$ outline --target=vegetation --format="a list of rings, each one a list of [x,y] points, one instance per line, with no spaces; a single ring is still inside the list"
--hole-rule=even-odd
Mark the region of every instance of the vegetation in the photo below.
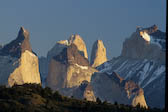
[[[46,87],[47,88],[43,88],[39,85],[35,84],[26,84],[22,85],[14,85],[13,87],[9,88],[8,88],[4,86],[0,86],[0,112],[163,112],[164,110],[153,108],[146,109],[139,106],[133,107],[129,105],[118,104],[116,101],[115,104],[111,104],[106,101],[102,102],[98,97],[96,102],[86,101],[86,99],[84,100],[78,100],[74,98],[70,98],[60,95],[57,91],[53,92],[50,88]]]

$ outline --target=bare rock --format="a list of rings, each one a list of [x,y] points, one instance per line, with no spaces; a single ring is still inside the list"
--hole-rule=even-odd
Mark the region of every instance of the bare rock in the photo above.
[[[85,58],[79,53],[77,48],[75,44],[72,44],[66,48],[63,49],[61,53],[56,56],[53,57],[50,62],[49,67],[49,72],[47,78],[47,86],[48,86],[55,90],[63,88],[70,88],[78,86],[85,80],[89,82],[90,82],[91,76],[93,73],[97,71],[97,70],[89,66],[89,63],[87,59]]]
[[[3,47],[0,51],[0,78],[3,80],[0,80],[0,84],[4,84],[9,86],[13,86],[14,84],[18,84],[20,85],[26,83],[35,83],[39,84],[41,83],[39,69],[38,61],[38,57],[32,51],[31,46],[29,40],[29,35],[28,31],[21,27],[17,38],[8,44]]]
[[[138,59],[142,59],[157,60],[163,62],[165,62],[165,37],[161,38],[155,36],[157,35],[159,31],[155,27],[153,28],[149,28],[141,30],[138,30],[131,35],[131,37],[126,39],[123,44],[123,47],[121,55],[122,56],[130,58]],[[159,34],[163,35],[165,34],[161,33]]]
[[[80,53],[81,54],[86,58],[88,58],[87,49],[85,43],[82,38],[83,37],[79,37],[81,36],[77,34],[73,35],[72,34],[70,38],[69,39],[69,44],[73,44],[72,43],[76,45]]]
[[[93,88],[94,94],[95,92],[95,97],[99,97],[102,101],[107,101],[113,103],[116,101],[121,104],[127,104],[135,106],[139,103],[140,103],[140,105],[147,108],[147,106],[143,93],[143,89],[141,88],[136,84],[132,81],[127,81],[123,79],[116,73],[115,72],[111,73],[101,72],[103,73],[99,72],[98,73],[94,73],[91,79],[91,85]]]
[[[106,50],[106,48],[105,48],[103,43],[102,40],[98,40],[93,44],[91,56],[91,60],[90,63],[91,61],[91,66],[94,67],[96,67],[102,64],[107,61]]]

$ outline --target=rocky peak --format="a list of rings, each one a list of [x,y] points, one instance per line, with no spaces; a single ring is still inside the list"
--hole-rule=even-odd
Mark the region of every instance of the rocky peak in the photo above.
[[[29,32],[22,27],[21,27],[18,34],[17,38],[9,43],[10,44],[5,45],[1,51],[0,52],[1,55],[11,55],[13,57],[19,57],[21,56],[21,52],[22,53],[26,50],[30,51],[31,53],[32,51],[32,50],[29,40]]]
[[[91,58],[90,62],[91,62],[92,67],[96,67],[107,61],[106,53],[106,49],[104,45],[102,40],[98,40],[96,41],[95,41],[92,47]]]
[[[158,31],[158,28],[155,24],[153,25],[152,26],[147,28],[143,28],[138,26],[137,29],[137,31],[143,31],[144,33],[144,31],[149,34],[151,34]]]
[[[122,56],[137,59],[146,59],[155,60],[163,62],[165,61],[165,50],[164,52],[165,46],[165,39],[160,39],[163,36],[163,33],[160,32],[155,25],[149,28],[143,28],[138,30],[131,35],[131,37],[126,39],[123,44],[123,47],[121,55]],[[156,35],[160,35],[161,37],[155,37],[153,36],[158,36]]]
[[[55,60],[65,64],[69,64],[67,63],[72,64],[76,64],[84,66],[89,66],[89,63],[87,59],[82,56],[81,55],[78,50],[75,44],[72,44],[66,48],[64,48],[60,54],[54,57]]]
[[[25,38],[29,38],[29,32],[23,27],[21,27],[19,32],[20,38],[21,36],[21,35]]]
[[[68,39],[70,40],[61,40],[55,43],[57,44],[47,53],[47,57],[48,61],[50,61],[52,57],[56,56],[56,55],[60,54],[61,51],[65,48],[71,45],[71,44],[75,44],[80,54],[86,58],[88,58],[87,53],[87,51],[85,43],[82,38],[78,35],[76,34],[77,35],[73,35]]]
[[[18,34],[17,38],[4,46],[0,51],[0,79],[2,79],[0,82],[0,84],[4,84],[8,86],[12,86],[15,84],[21,85],[25,83],[36,83],[40,84],[41,82],[39,70],[38,59],[34,52],[32,52],[31,46],[29,40],[29,35],[28,31],[21,27]]]
[[[84,40],[82,39],[83,38],[79,36],[81,35],[76,34],[75,35],[71,35],[71,37],[69,39],[69,45],[73,43],[74,44],[75,44],[82,55],[86,58],[88,58],[87,50]]]

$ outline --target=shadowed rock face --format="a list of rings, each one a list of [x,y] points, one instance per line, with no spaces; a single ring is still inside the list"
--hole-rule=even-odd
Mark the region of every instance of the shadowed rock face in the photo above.
[[[106,52],[106,48],[105,48],[103,43],[102,40],[98,40],[93,44],[92,48],[91,57],[91,61],[90,62],[92,67],[96,67],[102,64],[107,61]]]
[[[49,72],[47,78],[47,86],[48,86],[55,90],[65,88],[70,88],[78,86],[85,80],[89,82],[90,82],[91,77],[92,73],[96,72],[98,70],[94,70],[96,69],[90,67],[89,64],[88,60],[85,58],[79,53],[77,48],[75,44],[72,44],[66,48],[63,49],[61,53],[56,56],[53,57],[50,62],[49,67]]]
[[[89,101],[96,101],[96,98],[93,91],[92,87],[89,82],[85,81],[83,81],[81,85],[76,89],[73,91],[73,96],[76,98],[81,99],[85,99]]]
[[[67,40],[60,40],[62,41],[58,41],[51,50],[48,51],[47,56],[47,60],[49,61],[55,56],[59,54],[60,54],[61,51],[69,45],[69,44]]]
[[[41,83],[39,70],[38,59],[38,58],[32,51],[29,40],[29,33],[22,27],[21,27],[17,38],[8,44],[3,47],[0,51],[0,78],[3,80],[0,80],[0,84],[4,84],[9,86],[13,86],[14,84],[18,84],[20,85],[26,83]]]
[[[63,49],[63,51],[58,55],[52,58],[56,59],[54,60],[61,62],[59,63],[68,64],[76,64],[84,66],[89,66],[89,63],[87,59],[82,56],[81,55],[78,51],[78,50],[75,44],[72,44],[68,47]]]
[[[10,55],[10,56],[19,58],[24,51],[27,50],[31,52],[32,52],[32,50],[31,46],[29,42],[29,32],[22,27],[21,27],[19,32],[17,38],[8,44],[4,46],[2,50],[0,51],[0,55]]]
[[[111,73],[105,73],[107,72],[102,73],[98,72],[99,73],[94,73],[91,80],[91,85],[93,88],[94,94],[95,92],[95,97],[99,97],[102,101],[106,101],[105,100],[110,102],[113,103],[116,101],[121,104],[129,104],[135,106],[136,106],[139,102],[141,106],[147,107],[147,105],[144,97],[143,90],[142,88],[141,88],[136,84],[132,81],[127,81],[123,79],[116,73],[115,72]]]

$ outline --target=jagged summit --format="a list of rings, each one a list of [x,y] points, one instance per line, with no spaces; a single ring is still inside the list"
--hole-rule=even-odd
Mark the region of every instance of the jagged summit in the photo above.
[[[164,35],[166,35],[165,32],[160,31],[158,28],[158,26],[156,26],[155,24],[150,27],[144,28],[138,26],[136,30],[136,32],[143,33],[141,32],[145,33],[144,32],[151,36],[153,36],[154,39],[165,39],[166,36]]]
[[[29,32],[22,27],[21,27],[18,34],[17,38],[9,43],[10,44],[6,44],[2,49],[1,48],[0,55],[11,55],[13,57],[17,57],[19,58],[24,51],[27,50],[31,52],[32,52],[32,50],[29,40]]]
[[[137,31],[144,31],[149,34],[151,34],[158,31],[158,26],[156,26],[155,24],[150,27],[144,28],[138,26],[137,29]]]
[[[82,55],[86,58],[88,58],[87,50],[86,45],[83,39],[81,38],[83,37],[79,37],[81,36],[77,34],[73,35],[75,34],[71,35],[69,39],[68,38],[69,45],[73,43],[74,44],[75,44]]]
[[[29,38],[29,33],[24,27],[20,27],[19,34],[19,35],[23,35],[24,38]],[[19,37],[19,36],[18,35],[18,37]]]
[[[80,54],[86,58],[88,58],[87,51],[85,43],[81,37],[77,34],[73,35],[72,34],[68,40],[63,40],[57,41],[53,48],[49,51],[48,50],[47,57],[47,58],[49,62],[51,58],[57,55],[65,48],[66,48],[72,44],[75,44]]]
[[[75,44],[72,44],[66,48],[64,48],[60,54],[54,57],[53,58],[57,61],[61,62],[62,63],[67,63],[72,64],[77,63],[79,65],[85,66],[89,66],[89,63],[87,59],[82,57],[78,51],[78,50]]]
[[[96,40],[93,45],[92,47],[91,58],[90,62],[92,66],[92,67],[96,67],[107,61],[106,53],[106,49],[104,45],[102,40]]]
[[[32,50],[29,40],[29,32],[22,27],[21,27],[18,34],[17,38],[9,43],[10,44],[6,44],[1,50],[0,48],[0,84],[6,85],[8,86],[12,86],[15,84],[21,85],[25,83],[36,83],[40,84],[41,83],[39,70],[38,59],[38,58]]]
[[[165,61],[165,38],[166,36],[164,32],[159,31],[156,25],[154,25],[148,28],[138,28],[138,30],[131,35],[129,39],[128,37],[125,41],[124,40],[123,47],[121,55],[122,56],[138,59],[148,59],[157,60],[163,62]]]

